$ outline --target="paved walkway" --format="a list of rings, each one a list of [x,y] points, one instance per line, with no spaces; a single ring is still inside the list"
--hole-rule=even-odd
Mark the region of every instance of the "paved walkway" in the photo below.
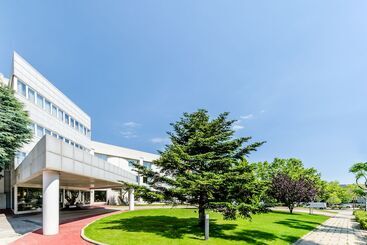
[[[79,244],[90,244],[83,240],[80,235],[81,229],[88,224],[97,219],[120,212],[128,211],[128,206],[104,206],[102,207],[91,207],[88,209],[80,210],[60,211],[60,229],[59,234],[51,236],[42,236],[42,214],[34,214],[13,216],[9,215],[7,216],[0,214],[0,245],[10,244],[15,245],[40,245],[44,244],[49,245],[66,244],[70,245]],[[136,206],[135,210],[144,209],[167,208],[173,208],[170,206]],[[186,208],[189,206],[177,206],[174,208]]]
[[[22,237],[11,244],[12,245],[60,245],[64,244],[73,245],[85,245],[90,243],[82,239],[80,235],[82,228],[93,221],[97,219],[121,212],[126,212],[124,211],[116,211],[114,212],[95,216],[61,224],[59,229],[59,234],[50,236],[46,236],[42,235],[42,229],[32,232]]]
[[[351,210],[341,210],[333,217],[328,220],[321,225],[315,230],[309,233],[294,244],[297,245],[352,245],[367,244],[367,231],[359,229],[358,223],[354,221],[354,217]]]

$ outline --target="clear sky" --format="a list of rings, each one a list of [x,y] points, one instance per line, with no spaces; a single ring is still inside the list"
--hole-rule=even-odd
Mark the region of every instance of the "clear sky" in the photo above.
[[[250,156],[250,161],[271,160],[275,157],[294,157],[302,159],[307,167],[316,167],[325,179],[349,183],[353,181],[353,176],[347,172],[353,162],[367,161],[367,1],[243,1],[216,1],[212,0],[160,1],[25,1],[0,1],[0,72],[9,76],[12,52],[16,50],[20,54],[92,117],[92,137],[96,140],[152,152],[162,148],[167,140],[166,131],[170,130],[169,123],[177,120],[183,112],[191,112],[204,107],[214,116],[223,111],[231,111],[231,117],[240,120],[236,126],[238,136],[253,136],[254,140],[266,140],[267,144]]]

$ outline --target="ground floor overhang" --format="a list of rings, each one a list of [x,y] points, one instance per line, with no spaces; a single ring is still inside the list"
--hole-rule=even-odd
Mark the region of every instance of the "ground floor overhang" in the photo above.
[[[14,206],[15,213],[17,212],[18,202],[18,187],[37,187],[42,188],[41,192],[42,200],[43,234],[48,235],[57,234],[59,229],[59,212],[61,198],[65,198],[65,190],[69,190],[78,189],[80,194],[82,189],[94,193],[94,189],[117,188],[122,188],[121,181],[132,183],[137,183],[138,178],[135,174],[122,168],[94,156],[88,152],[82,150],[67,144],[49,135],[45,135],[36,145],[32,150],[15,170],[15,180],[13,196]],[[134,209],[134,190],[129,190],[129,206],[131,210]],[[90,204],[94,203],[93,196],[95,195],[90,195]],[[59,193],[62,189],[63,194]]]

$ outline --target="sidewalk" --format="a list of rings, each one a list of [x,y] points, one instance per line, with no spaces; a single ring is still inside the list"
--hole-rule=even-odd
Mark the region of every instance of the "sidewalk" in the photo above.
[[[303,237],[294,244],[297,245],[352,245],[367,244],[367,231],[359,229],[359,224],[354,221],[354,217],[351,210],[341,210],[333,217],[328,220],[321,225],[316,229]]]

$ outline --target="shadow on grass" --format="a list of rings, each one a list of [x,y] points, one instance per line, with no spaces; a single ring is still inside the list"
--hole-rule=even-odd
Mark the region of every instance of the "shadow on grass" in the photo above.
[[[313,229],[321,223],[310,221],[300,220],[288,218],[289,219],[287,219],[280,221],[275,221],[274,223],[283,225],[296,229],[307,230],[311,230]]]
[[[108,220],[99,223],[103,228],[99,229],[112,230],[119,230],[127,232],[139,232],[152,233],[170,239],[181,239],[185,236],[191,239],[199,240],[203,240],[203,231],[197,224],[197,218],[180,218],[169,216],[161,215],[159,216],[138,216],[127,218],[123,218],[116,220]],[[236,241],[242,241],[250,243],[262,244],[263,245],[271,243],[271,241],[278,239],[288,242],[295,242],[299,237],[291,236],[277,236],[277,235],[259,230],[250,229],[234,231],[238,225],[236,224],[217,224],[215,219],[210,219],[210,237]],[[233,231],[229,234],[226,234],[226,231]]]

